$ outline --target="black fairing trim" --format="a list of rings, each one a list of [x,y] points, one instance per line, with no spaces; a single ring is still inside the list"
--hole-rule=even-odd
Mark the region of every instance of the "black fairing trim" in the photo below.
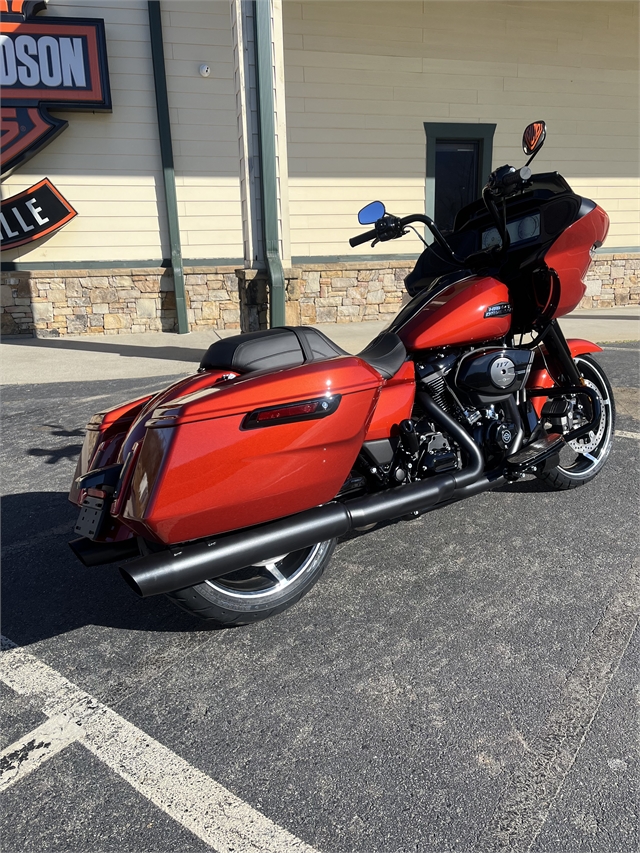
[[[455,272],[449,273],[445,275],[434,277],[430,285],[422,289],[417,290],[412,299],[400,311],[388,328],[388,332],[392,332],[396,333],[414,316],[439,293],[452,284],[473,276],[472,270],[462,269]]]
[[[578,219],[583,217],[594,210],[597,206],[596,202],[586,198],[582,197],[581,200],[581,205],[578,214]]]
[[[544,264],[544,257],[552,244],[568,227],[593,210],[597,204],[574,193],[564,178],[557,172],[534,174],[529,185],[524,191],[510,198],[507,203],[508,222],[531,213],[541,213],[541,232],[537,238],[516,244],[502,257],[481,250],[481,233],[495,224],[481,199],[461,209],[456,216],[454,230],[445,237],[458,255],[466,258],[475,271],[495,276],[509,285],[520,287],[523,274],[529,273],[538,265]],[[440,285],[442,275],[447,278],[456,267],[435,242],[421,254],[414,269],[405,279],[406,290],[413,296]],[[515,327],[520,326],[520,293],[514,293],[516,308]],[[528,315],[534,307],[525,305],[523,314]],[[460,275],[468,272],[459,268],[454,274]]]

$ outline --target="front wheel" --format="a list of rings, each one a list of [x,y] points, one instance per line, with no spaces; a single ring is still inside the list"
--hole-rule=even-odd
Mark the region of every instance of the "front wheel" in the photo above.
[[[293,605],[308,592],[322,574],[328,563],[337,541],[333,539],[318,543],[311,547],[297,551],[241,569],[218,578],[167,594],[174,604],[196,616],[208,620],[221,627],[234,627],[259,621],[281,612]]]
[[[559,464],[549,470],[540,472],[536,475],[553,489],[560,490],[572,489],[592,480],[602,468],[611,450],[615,424],[615,405],[611,386],[601,366],[591,356],[581,355],[574,359],[575,363],[584,379],[586,385],[598,393],[601,404],[601,417],[597,428],[581,438],[570,442],[561,450]],[[573,426],[578,427],[587,417],[582,412],[582,401],[572,398],[574,418]]]

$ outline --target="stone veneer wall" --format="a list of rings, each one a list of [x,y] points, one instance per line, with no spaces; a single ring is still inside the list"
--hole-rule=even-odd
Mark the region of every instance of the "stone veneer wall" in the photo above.
[[[1,288],[1,330],[3,335],[29,334],[44,338],[75,334],[102,334],[109,335],[158,331],[173,331],[178,327],[172,272],[162,268],[144,269],[3,272]],[[185,276],[188,320],[193,330],[203,327],[240,330],[240,309],[237,277],[233,267],[189,268]]]
[[[414,266],[414,261],[385,261],[381,262],[354,262],[339,264],[311,264],[285,271],[287,279],[287,323],[309,325],[319,323],[346,323],[389,319],[399,311],[405,293],[404,279]]]
[[[628,253],[598,254],[592,263],[586,278],[587,291],[581,302],[579,307],[586,308],[607,308],[616,306],[640,303],[640,284],[638,280],[640,269],[640,255]]]
[[[162,268],[141,269],[3,272],[1,288],[1,330],[3,335],[35,335],[39,337],[55,337],[73,334],[119,334],[176,330],[177,322],[172,272]],[[405,292],[403,280],[413,266],[411,260],[300,265],[285,271],[287,299],[286,322],[291,325],[372,321],[389,318],[399,310]],[[192,268],[185,270],[188,321],[192,330],[206,329],[250,331],[268,327],[267,279],[264,272],[226,267]],[[587,276],[587,292],[579,307],[601,308],[640,303],[640,286],[638,282],[640,254],[612,254],[597,255]]]

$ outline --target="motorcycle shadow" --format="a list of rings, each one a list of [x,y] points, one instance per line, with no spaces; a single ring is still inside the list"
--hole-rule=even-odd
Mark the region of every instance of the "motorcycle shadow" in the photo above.
[[[134,595],[121,579],[115,564],[86,568],[74,557],[67,543],[75,537],[73,529],[78,511],[69,503],[65,492],[30,492],[3,496],[2,501],[2,547],[3,633],[19,645],[26,645],[92,625],[137,631],[190,633],[219,630],[214,626],[181,612],[162,595],[143,600]],[[544,484],[533,478],[502,486],[495,494],[548,491]],[[346,541],[366,535],[368,530],[354,530],[340,539]],[[400,518],[376,525],[380,529],[404,522],[407,518]]]
[[[340,542],[345,542],[362,537],[374,529],[380,530],[410,521],[420,517],[425,517],[447,506],[453,507],[462,504],[463,500],[459,500],[436,505],[422,512],[415,516],[407,515],[381,522],[364,529],[353,529],[339,539]],[[512,483],[508,483],[482,494],[502,494],[551,492],[555,490],[533,476],[529,478]]]
[[[216,629],[183,613],[162,596],[142,600],[136,597],[120,578],[116,564],[85,568],[72,553],[67,543],[76,536],[73,530],[78,511],[68,502],[66,492],[31,492],[2,496],[2,538],[3,634],[19,645],[26,645],[92,625],[149,632],[192,632]]]
[[[534,476],[527,476],[525,479],[503,485],[495,490],[497,494],[502,493],[506,494],[511,493],[530,493],[551,492],[556,491],[553,487],[547,484],[543,481]]]

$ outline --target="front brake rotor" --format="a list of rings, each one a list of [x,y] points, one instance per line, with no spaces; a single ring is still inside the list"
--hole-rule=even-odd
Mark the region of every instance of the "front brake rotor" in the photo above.
[[[600,393],[596,385],[587,379],[584,379],[584,384],[595,391],[600,399],[601,407],[601,416],[597,432],[591,430],[587,436],[568,442],[569,446],[578,454],[590,453],[598,447],[604,435],[606,424],[606,416],[604,408],[604,402]]]

